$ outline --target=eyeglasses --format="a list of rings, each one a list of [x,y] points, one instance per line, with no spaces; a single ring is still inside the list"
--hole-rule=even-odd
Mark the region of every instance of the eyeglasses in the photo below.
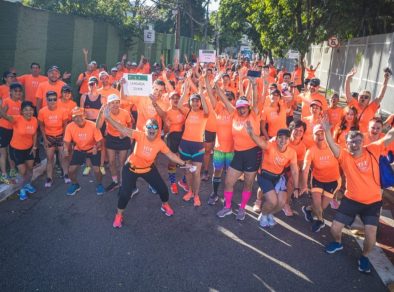
[[[96,82],[91,82],[87,84],[90,86],[92,86],[96,84]]]
[[[368,99],[371,97],[367,95],[361,95],[360,94],[359,99]]]
[[[53,102],[57,101],[57,98],[47,98],[48,103],[49,102]]]
[[[152,129],[157,130],[158,128],[158,126],[154,124],[149,124],[151,125],[146,125],[146,127],[148,130]]]
[[[346,142],[349,144],[354,144],[358,145],[362,143],[362,140],[361,139],[357,139],[355,140],[347,140]]]

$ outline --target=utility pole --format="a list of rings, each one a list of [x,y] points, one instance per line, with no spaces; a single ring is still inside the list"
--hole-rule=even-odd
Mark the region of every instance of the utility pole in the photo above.
[[[216,46],[217,56],[221,55],[220,54],[220,50],[219,41],[220,34],[219,27],[220,29],[219,20],[219,16],[217,11],[216,16],[215,26],[216,36]]]
[[[207,35],[209,16],[209,6],[210,0],[207,0],[206,9],[206,17],[205,21],[204,38],[204,48],[207,49],[208,39],[207,40]]]
[[[175,9],[176,17],[175,36],[175,56],[178,60],[179,62],[180,58],[180,49],[179,51],[180,43],[180,28],[181,20],[180,7],[179,0],[177,2],[176,11]]]

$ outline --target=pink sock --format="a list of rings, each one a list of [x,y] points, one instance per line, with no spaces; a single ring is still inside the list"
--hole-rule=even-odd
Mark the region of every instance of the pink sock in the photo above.
[[[242,194],[242,196],[240,208],[244,209],[249,200],[251,196],[251,192],[249,191],[243,191]]]
[[[224,190],[225,206],[225,207],[229,209],[230,207],[231,209],[231,202],[233,194],[233,192],[225,191]]]

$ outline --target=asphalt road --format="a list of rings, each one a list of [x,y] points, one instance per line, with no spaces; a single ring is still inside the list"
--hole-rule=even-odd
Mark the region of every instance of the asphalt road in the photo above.
[[[375,271],[370,275],[361,274],[357,269],[357,260],[361,252],[353,237],[344,236],[344,250],[332,255],[325,254],[323,246],[331,239],[328,226],[316,234],[311,233],[309,223],[304,221],[300,208],[309,198],[302,198],[293,204],[300,215],[286,219],[282,213],[278,215],[279,225],[265,231],[257,225],[257,214],[249,212],[245,221],[237,222],[234,215],[219,219],[215,215],[222,205],[208,206],[206,202],[211,187],[209,182],[202,182],[202,207],[194,208],[191,203],[182,202],[181,196],[170,196],[170,202],[175,212],[174,217],[166,217],[160,210],[159,196],[149,193],[146,182],[138,181],[140,193],[130,201],[125,213],[124,224],[121,229],[114,229],[112,225],[117,203],[117,191],[98,197],[95,193],[95,185],[92,177],[80,177],[82,189],[74,198],[65,195],[67,186],[58,178],[50,190],[43,189],[44,177],[35,182],[39,190],[29,200],[22,202],[15,198],[0,204],[0,291],[334,291],[387,291]],[[168,179],[165,168],[166,158],[160,157],[158,165],[164,179]],[[233,207],[240,202],[240,186],[238,182]]]

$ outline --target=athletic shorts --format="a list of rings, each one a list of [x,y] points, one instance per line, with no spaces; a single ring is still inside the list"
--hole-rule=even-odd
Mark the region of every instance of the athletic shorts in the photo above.
[[[285,191],[287,190],[286,183],[286,179],[284,174],[274,174],[270,172],[263,170],[260,171],[262,172],[257,175],[257,181],[263,193],[266,193],[273,190],[277,193],[281,191]]]
[[[8,129],[0,127],[0,148],[4,148],[9,146],[11,139],[12,139],[13,131],[12,129]]]
[[[199,162],[203,163],[203,157],[205,152],[205,148],[204,147],[203,142],[194,142],[181,139],[181,141],[179,147],[179,152],[181,155],[181,159],[187,161]]]
[[[213,132],[205,130],[204,137],[204,142],[208,143],[212,143],[215,142],[216,136],[216,132]]]
[[[62,147],[64,143],[63,139],[63,135],[56,136],[52,136],[46,135],[46,137],[48,141],[48,146],[49,148],[56,147]]]
[[[71,160],[70,165],[81,165],[85,163],[87,158],[89,158],[90,159],[93,166],[100,166],[101,156],[101,151],[99,151],[94,155],[85,151],[81,151],[77,150],[74,149]]]
[[[320,193],[325,196],[332,199],[333,198],[335,193],[340,189],[341,185],[341,179],[339,176],[338,180],[330,182],[321,182],[316,179],[317,178],[312,177],[312,179],[311,186],[312,186],[311,190],[312,194],[314,192]]]
[[[106,148],[108,149],[121,151],[122,150],[129,150],[131,146],[130,138],[128,137],[121,138],[119,137],[113,136],[109,134],[106,135],[105,144]]]
[[[343,198],[335,216],[334,220],[346,225],[350,226],[353,222],[356,215],[359,215],[364,225],[369,225],[378,226],[379,222],[380,213],[383,202],[379,201],[371,204],[363,204],[359,202],[346,198],[348,197],[343,197]]]
[[[179,147],[182,137],[183,132],[169,132],[166,139],[167,143],[167,145],[172,152],[174,153],[178,153],[179,151]]]
[[[234,169],[238,171],[245,172],[254,172],[258,170],[262,160],[262,152],[261,148],[256,146],[256,147],[247,150],[241,151],[234,151],[234,156],[232,161],[231,162],[230,166]]]
[[[34,160],[34,157],[32,153],[31,153],[32,148],[31,148],[24,150],[20,150],[13,148],[10,145],[9,148],[9,154],[11,159],[17,166],[23,164],[27,161],[30,160]]]
[[[234,156],[234,152],[223,152],[218,150],[214,150],[213,159],[213,166],[215,170],[221,170],[226,169],[230,166],[231,162],[232,161]]]

